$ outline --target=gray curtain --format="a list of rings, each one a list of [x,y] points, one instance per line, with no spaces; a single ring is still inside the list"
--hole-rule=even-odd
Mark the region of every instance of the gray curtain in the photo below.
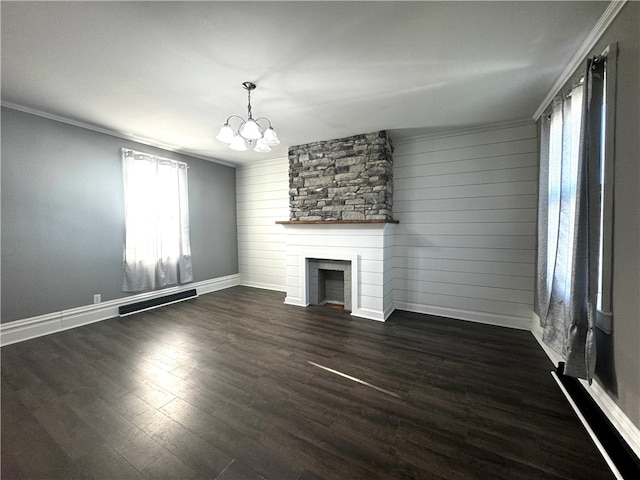
[[[551,114],[543,118],[541,126],[541,166],[540,171],[537,296],[544,342],[565,358],[565,374],[591,381],[595,367],[595,328],[599,262],[600,214],[600,157],[602,102],[604,79],[604,58],[588,59],[583,85],[576,85],[569,94],[558,97],[553,103]]]

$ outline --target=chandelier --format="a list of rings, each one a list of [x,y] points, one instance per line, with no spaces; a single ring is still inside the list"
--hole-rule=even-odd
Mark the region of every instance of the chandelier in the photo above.
[[[243,82],[243,88],[247,90],[248,98],[248,116],[247,120],[237,115],[232,115],[228,117],[225,123],[221,128],[216,137],[218,141],[228,144],[231,149],[238,151],[247,151],[247,143],[250,147],[255,141],[254,151],[259,152],[267,152],[272,151],[270,147],[278,145],[280,142],[275,131],[271,125],[271,123],[266,117],[253,118],[250,100],[251,93],[257,86],[251,82]],[[231,119],[236,119],[240,121],[235,131],[230,125]],[[269,125],[266,129],[258,123],[261,121]]]

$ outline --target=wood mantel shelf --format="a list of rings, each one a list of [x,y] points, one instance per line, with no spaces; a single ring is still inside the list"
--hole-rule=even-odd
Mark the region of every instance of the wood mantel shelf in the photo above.
[[[282,225],[327,225],[368,224],[397,224],[400,222],[397,220],[369,219],[371,220],[314,220],[304,221],[296,220],[294,221],[288,220],[277,221],[274,223]]]

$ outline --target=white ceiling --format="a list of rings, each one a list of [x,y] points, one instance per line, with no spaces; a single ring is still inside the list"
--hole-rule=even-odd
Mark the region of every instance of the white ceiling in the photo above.
[[[2,2],[2,99],[5,104],[52,115],[193,154],[235,163],[286,156],[289,146],[386,129],[396,138],[445,130],[530,118],[605,10],[609,2],[580,1],[514,2]],[[246,93],[240,84],[251,80],[259,86],[252,94],[253,117],[266,116],[272,121],[283,143],[268,154],[233,152],[213,138],[228,115],[246,115]]]

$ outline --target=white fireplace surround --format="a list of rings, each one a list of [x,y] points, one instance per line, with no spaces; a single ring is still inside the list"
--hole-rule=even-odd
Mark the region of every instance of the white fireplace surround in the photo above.
[[[346,261],[330,259],[309,259],[307,263],[308,267],[306,278],[308,279],[308,302],[315,305],[322,305],[325,303],[342,303],[344,310],[351,311],[352,284],[351,269],[351,261]],[[331,281],[327,278],[330,274],[341,272],[341,281],[335,277]]]
[[[305,286],[301,292],[301,303],[306,306],[310,304],[309,285],[310,281],[309,274],[309,260],[349,261],[351,266],[351,283],[352,313],[356,308],[352,299],[358,298],[359,292],[359,283],[357,280],[357,273],[359,270],[358,259],[358,255],[332,252],[327,252],[319,256],[311,252],[305,252],[301,257],[300,274],[300,278],[305,280]]]
[[[306,307],[310,304],[309,289],[309,259],[317,259],[347,261],[351,263],[351,315],[384,322],[393,311],[391,272],[393,228],[395,224],[335,224],[329,225],[307,224],[283,224],[286,230],[287,288],[286,304]]]

